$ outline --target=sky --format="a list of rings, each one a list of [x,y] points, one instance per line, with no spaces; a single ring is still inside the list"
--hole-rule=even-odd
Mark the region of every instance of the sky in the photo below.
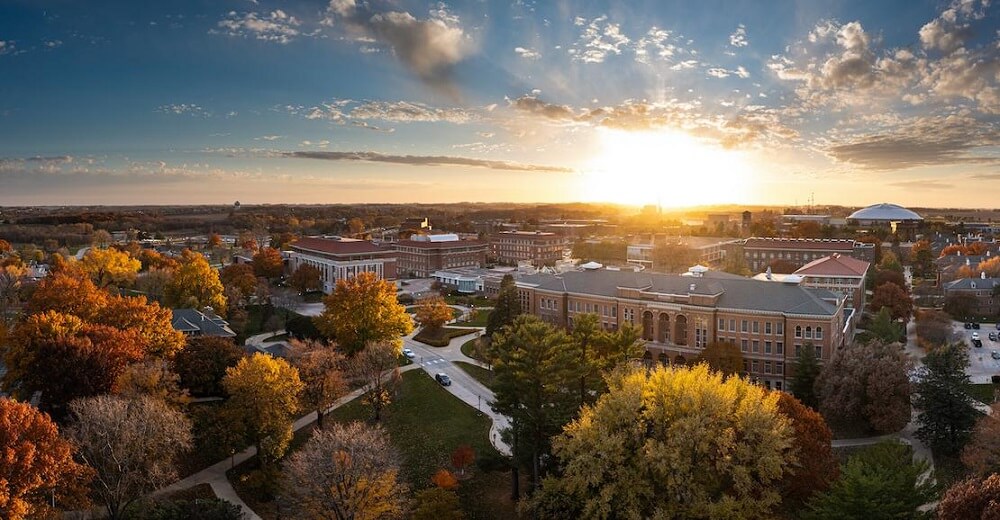
[[[859,206],[885,201],[920,207],[994,207],[1000,188],[1000,7],[987,0],[773,1],[660,0],[595,2],[511,0],[416,2],[405,0],[172,0],[168,2],[0,0],[0,205],[307,203],[505,201],[520,202],[603,201],[676,207],[705,204],[837,204]]]

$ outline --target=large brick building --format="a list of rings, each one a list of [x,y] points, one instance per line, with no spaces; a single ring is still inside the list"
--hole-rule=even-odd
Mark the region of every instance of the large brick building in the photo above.
[[[946,299],[958,296],[965,296],[969,298],[970,307],[969,311],[972,316],[987,317],[996,316],[1000,311],[1000,296],[994,294],[995,289],[1000,286],[1000,278],[987,277],[985,273],[981,272],[979,277],[973,278],[960,278],[944,284],[944,295]]]
[[[793,264],[795,268],[799,268],[813,261],[835,254],[851,257],[871,263],[874,259],[874,244],[862,242],[851,239],[817,239],[795,238],[765,238],[753,237],[745,240],[741,246],[742,252],[746,265],[751,271],[758,272],[763,271],[774,262],[780,260]]]
[[[504,231],[490,236],[489,243],[490,258],[501,264],[512,265],[522,261],[529,261],[537,267],[545,265],[552,265],[562,258],[566,243],[564,238],[554,233],[531,231]]]
[[[301,265],[308,264],[320,269],[324,292],[329,293],[334,289],[337,280],[350,278],[361,272],[373,272],[381,279],[396,280],[396,252],[390,249],[384,249],[369,241],[338,237],[304,237],[291,244],[291,250],[288,254],[288,267],[292,273]]]
[[[814,346],[821,361],[829,361],[834,350],[844,345],[844,300],[828,290],[808,288],[799,285],[753,280],[725,273],[693,268],[689,276],[601,269],[553,274],[524,275],[516,281],[523,309],[553,324],[571,329],[575,318],[584,313],[597,314],[604,329],[614,330],[626,323],[641,326],[648,362],[685,363],[694,360],[710,342],[730,342],[740,347],[744,357],[744,372],[760,383],[776,389],[785,389],[797,351],[809,344]]]
[[[459,240],[459,236],[452,234],[440,235],[415,235],[410,239],[397,241],[392,245],[397,254],[397,271],[403,276],[407,276],[423,278],[429,277],[436,271],[453,268],[468,267],[482,267],[485,263],[487,244],[477,240]]]

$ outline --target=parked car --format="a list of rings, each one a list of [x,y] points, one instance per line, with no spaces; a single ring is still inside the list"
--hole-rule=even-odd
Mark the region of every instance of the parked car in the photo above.
[[[437,382],[443,386],[450,386],[451,382],[450,377],[443,373],[437,373],[434,377]]]
[[[973,322],[972,325],[972,329],[979,330],[980,328],[980,324],[977,322]]]
[[[983,345],[981,340],[977,339],[973,339],[972,342],[974,347],[978,348],[982,348]]]
[[[973,332],[971,335],[972,340],[974,340],[975,341],[980,339],[979,335],[977,332]]]
[[[972,328],[972,324],[968,322],[964,323],[964,328],[966,329],[970,329]]]
[[[993,350],[991,353],[991,357],[994,359],[1000,359],[1000,352],[996,351],[998,350]]]
[[[990,332],[988,336],[991,341],[997,341],[997,334],[994,332]]]
[[[406,357],[411,359],[415,357],[415,353],[409,348],[405,348],[402,350],[402,354]]]

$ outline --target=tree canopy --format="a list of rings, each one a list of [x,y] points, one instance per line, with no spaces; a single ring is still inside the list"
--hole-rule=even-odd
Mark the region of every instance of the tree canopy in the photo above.
[[[829,363],[824,365],[817,382],[817,387],[820,403],[820,411],[830,420],[845,422],[864,420],[871,430],[882,433],[894,432],[903,428],[911,419],[909,370],[912,365],[907,355],[895,345],[885,345],[878,342],[866,344],[856,344],[837,351]]]
[[[100,287],[126,287],[131,285],[135,282],[136,276],[141,267],[141,262],[137,259],[133,258],[129,253],[112,248],[106,249],[90,248],[79,263],[80,268]]]
[[[778,401],[778,410],[789,419],[793,432],[793,444],[796,460],[788,465],[779,485],[785,510],[795,510],[815,493],[826,491],[839,475],[838,463],[831,446],[832,433],[822,416],[791,395],[781,392]]]
[[[389,282],[380,279],[373,273],[365,272],[348,279],[338,279],[335,291],[324,299],[325,308],[322,314],[313,319],[317,327],[327,338],[334,338],[348,356],[352,356],[372,343],[388,341],[398,343],[400,337],[412,332],[412,322],[404,307],[397,303],[395,287]]]
[[[973,405],[973,400],[965,391],[971,380],[965,371],[969,363],[967,348],[964,344],[952,344],[938,347],[927,354],[922,361],[927,369],[926,375],[916,384],[915,406],[921,410],[919,420],[921,424],[916,435],[929,444],[938,453],[957,454],[965,445],[981,413]]]
[[[522,313],[521,303],[513,277],[507,273],[502,279],[496,303],[493,310],[489,316],[485,332],[486,337],[491,337],[504,327],[512,323],[516,317]]]
[[[277,278],[282,275],[284,266],[280,252],[276,249],[270,247],[266,247],[259,250],[252,258],[253,269],[256,276],[271,279]]]
[[[296,369],[285,361],[257,352],[252,356],[242,358],[234,367],[228,368],[222,383],[230,397],[226,404],[234,419],[245,428],[246,441],[256,446],[262,465],[282,457],[292,437],[292,426],[293,416],[299,409],[299,401],[303,386]]]
[[[451,307],[447,305],[443,298],[439,296],[433,296],[422,300],[417,305],[415,316],[416,321],[420,326],[429,330],[438,330],[453,318],[453,312]]]
[[[183,251],[180,263],[173,276],[164,289],[164,296],[168,306],[175,308],[197,308],[210,307],[221,316],[225,316],[226,308],[226,300],[224,294],[224,288],[217,271],[211,267],[206,259],[200,254],[187,249]]]
[[[1000,474],[993,474],[985,478],[970,478],[956,483],[946,490],[937,506],[937,519],[942,520],[984,520],[1000,518]]]

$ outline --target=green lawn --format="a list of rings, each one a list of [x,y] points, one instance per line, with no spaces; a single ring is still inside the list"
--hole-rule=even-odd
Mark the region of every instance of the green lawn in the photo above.
[[[473,305],[477,307],[490,307],[494,305],[494,301],[482,296],[462,296],[448,295],[444,297],[447,304],[452,305],[464,305],[468,306]]]
[[[423,329],[413,337],[414,340],[435,347],[446,347],[452,338],[474,333],[477,331],[470,329],[458,329],[446,327],[442,327],[436,331],[430,331],[427,329]]]
[[[471,376],[486,387],[490,388],[493,382],[493,372],[487,369],[471,363],[460,361],[455,361],[454,363]]]
[[[461,347],[461,351],[465,356],[484,362],[489,362],[478,354],[476,350],[476,343],[482,339],[480,338],[472,338],[464,343]]]
[[[479,311],[474,314],[476,314],[473,320],[469,321],[465,321],[457,322],[453,325],[460,326],[465,326],[486,327],[492,310],[487,310],[485,311]]]
[[[992,404],[994,400],[994,385],[991,383],[986,383],[982,384],[969,384],[967,387],[967,393],[975,399],[986,404]]]

